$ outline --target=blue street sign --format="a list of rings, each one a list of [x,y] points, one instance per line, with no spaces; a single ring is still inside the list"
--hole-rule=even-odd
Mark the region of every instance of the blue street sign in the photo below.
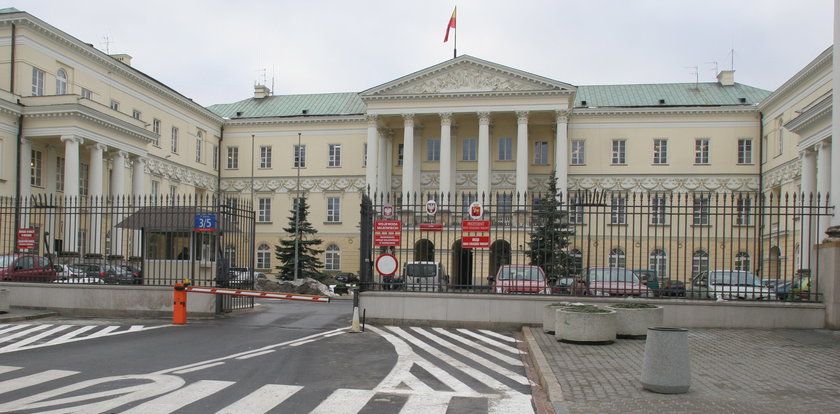
[[[217,222],[215,214],[196,214],[195,217],[195,221],[194,225],[195,231],[206,231],[211,232],[216,230]]]

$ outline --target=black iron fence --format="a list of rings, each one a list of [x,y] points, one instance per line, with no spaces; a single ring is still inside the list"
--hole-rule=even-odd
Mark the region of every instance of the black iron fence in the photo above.
[[[0,280],[36,282],[169,286],[189,280],[193,285],[213,286],[227,283],[228,279],[247,272],[254,268],[254,232],[255,214],[248,200],[202,196],[150,197],[61,197],[42,195],[24,199],[0,198]],[[249,298],[225,298],[223,309],[249,306],[254,302]],[[242,280],[254,280],[243,275]]]
[[[448,194],[428,193],[405,196],[383,193],[363,200],[361,270],[365,289],[422,291],[698,298],[702,299],[769,299],[819,301],[819,273],[816,244],[823,238],[832,209],[826,199],[817,195],[765,195],[757,193],[654,193],[575,191],[562,195],[497,193],[484,197],[468,193]]]

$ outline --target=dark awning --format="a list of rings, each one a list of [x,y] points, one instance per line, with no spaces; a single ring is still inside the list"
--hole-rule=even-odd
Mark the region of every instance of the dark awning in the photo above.
[[[145,229],[180,231],[193,231],[195,227],[195,216],[201,214],[216,214],[217,231],[228,232],[241,232],[241,229],[230,214],[220,214],[217,209],[206,207],[180,206],[155,206],[140,208],[115,226],[119,228],[140,230]]]

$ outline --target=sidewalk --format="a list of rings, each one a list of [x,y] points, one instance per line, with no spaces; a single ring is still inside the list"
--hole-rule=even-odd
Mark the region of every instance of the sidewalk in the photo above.
[[[765,413],[836,412],[840,406],[840,331],[816,330],[767,330],[693,329],[689,331],[692,383],[688,393],[672,395],[658,394],[642,390],[639,380],[643,363],[645,340],[620,340],[610,345],[573,345],[559,342],[540,328],[525,327],[522,332],[544,388],[556,413]]]
[[[10,307],[9,312],[4,313],[0,313],[0,323],[4,323],[36,319],[54,316],[58,316],[58,313],[53,311],[26,308]]]

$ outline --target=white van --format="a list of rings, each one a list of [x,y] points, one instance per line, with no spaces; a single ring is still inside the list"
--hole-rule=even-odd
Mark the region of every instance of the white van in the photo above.
[[[408,291],[415,291],[438,292],[444,291],[449,282],[449,277],[446,273],[442,263],[438,262],[424,261],[405,262],[403,266],[402,279],[404,289]]]

